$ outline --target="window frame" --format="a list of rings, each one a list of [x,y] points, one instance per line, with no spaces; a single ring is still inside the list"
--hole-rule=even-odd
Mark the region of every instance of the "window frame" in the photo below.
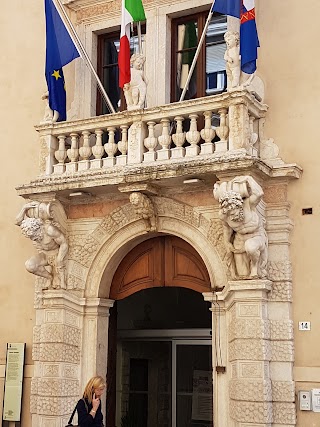
[[[208,9],[204,11],[198,12],[193,14],[172,19],[171,26],[171,70],[172,68],[170,87],[170,102],[177,102],[180,100],[176,98],[177,58],[178,51],[178,26],[190,21],[196,21],[198,30],[198,44],[199,42],[209,13]],[[197,70],[196,83],[197,91],[194,98],[199,98],[207,96],[206,91],[206,42],[204,41],[199,53],[199,55],[195,69]]]
[[[97,37],[97,73],[103,84],[103,71],[105,66],[103,65],[104,61],[104,44],[105,40],[110,41],[116,40],[120,42],[120,30],[116,31],[99,34]],[[96,116],[103,115],[103,99],[101,93],[97,87],[96,106]],[[123,89],[119,88],[120,92],[120,107],[119,112],[124,111],[128,108],[127,107]],[[144,22],[141,26],[142,37],[145,37],[146,33],[146,25]],[[136,29],[134,26],[134,31],[133,36],[137,38]],[[110,114],[109,112],[104,114]],[[116,66],[118,67],[118,63]]]
[[[103,70],[105,66],[103,65],[104,55],[104,44],[105,40],[111,41],[116,39],[120,41],[120,36],[119,31],[114,31],[114,32],[99,34],[97,38],[97,74],[103,84]],[[103,105],[104,101],[100,91],[97,86],[96,107],[96,116],[103,115]],[[121,107],[123,107],[125,101],[124,95],[122,90],[120,90]],[[123,111],[123,108],[121,108],[120,111]]]

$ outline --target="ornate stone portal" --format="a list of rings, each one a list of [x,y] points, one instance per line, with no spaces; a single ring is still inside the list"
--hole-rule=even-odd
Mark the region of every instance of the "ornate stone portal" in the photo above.
[[[108,297],[108,290],[117,265],[113,259],[122,259],[126,252],[125,244],[146,235],[151,229],[160,233],[176,235],[191,243],[198,252],[206,264],[213,288],[224,287],[224,291],[207,293],[204,298],[212,303],[213,331],[217,333],[216,325],[220,324],[220,331],[222,359],[218,364],[226,366],[226,374],[215,372],[216,392],[230,405],[225,407],[218,398],[215,423],[221,427],[249,427],[294,426],[294,383],[290,373],[293,359],[292,332],[288,292],[282,291],[292,278],[282,270],[287,267],[288,254],[284,253],[281,257],[273,251],[268,266],[269,277],[274,281],[274,288],[269,280],[256,279],[228,281],[229,267],[229,255],[224,242],[223,227],[229,227],[235,233],[224,217],[219,219],[221,205],[199,209],[166,197],[148,196],[134,191],[130,196],[130,202],[116,209],[103,218],[97,219],[92,228],[85,228],[69,237],[68,290],[45,290],[37,304],[37,322],[34,332],[33,358],[35,362],[35,373],[32,383],[32,411],[34,419],[33,425],[60,426],[61,420],[66,421],[88,376],[95,374],[106,375],[108,323],[109,309],[113,303]],[[257,198],[255,202],[261,198],[261,188],[251,176],[238,176],[215,187],[215,192],[232,191],[243,196],[243,203],[251,194]],[[278,241],[275,234],[282,232],[279,223],[272,223],[280,212],[276,206],[277,216],[269,201],[270,226],[272,242]],[[38,211],[50,209],[48,203],[25,207],[24,219],[44,216]],[[263,218],[256,212],[262,209],[255,204],[247,206],[249,216]],[[283,223],[287,224],[288,218],[283,210]],[[65,390],[68,390],[69,399],[65,400]],[[272,419],[280,421],[272,425]],[[105,297],[98,298],[102,291]],[[270,198],[270,189],[266,196]],[[76,287],[69,284],[78,283]]]

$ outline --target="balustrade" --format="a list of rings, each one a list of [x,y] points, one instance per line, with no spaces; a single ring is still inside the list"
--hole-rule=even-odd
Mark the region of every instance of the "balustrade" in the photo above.
[[[211,156],[216,158],[237,152],[257,157],[259,156],[259,120],[265,117],[267,106],[261,103],[245,90],[240,90],[209,97],[147,109],[137,112],[124,112],[71,122],[58,123],[51,125],[41,125],[37,129],[47,145],[47,168],[41,173],[60,175],[99,169],[108,169],[129,164],[155,164],[163,162],[176,162]]]

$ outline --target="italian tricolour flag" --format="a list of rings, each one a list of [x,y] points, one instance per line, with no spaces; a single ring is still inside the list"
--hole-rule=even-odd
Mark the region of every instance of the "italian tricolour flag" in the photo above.
[[[122,89],[125,84],[130,82],[131,77],[130,70],[130,29],[131,23],[136,22],[142,21],[146,20],[143,6],[141,0],[122,0],[122,16],[121,27],[120,44],[120,48],[118,60],[119,68],[119,85]]]

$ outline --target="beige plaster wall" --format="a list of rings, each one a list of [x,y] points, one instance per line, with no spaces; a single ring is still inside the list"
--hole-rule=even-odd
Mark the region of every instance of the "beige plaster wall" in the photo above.
[[[317,0],[308,0],[308,16],[302,14],[298,1],[286,0],[268,0],[268,7],[264,7],[264,0],[256,0],[258,12],[258,22],[261,45],[259,59],[259,73],[263,76],[266,83],[266,101],[270,108],[266,124],[266,133],[268,137],[273,137],[280,148],[280,155],[288,162],[296,162],[304,168],[303,178],[290,184],[288,191],[288,198],[291,205],[291,216],[294,221],[294,229],[292,234],[291,257],[293,265],[293,313],[295,340],[295,377],[298,389],[308,390],[320,387],[320,343],[318,337],[320,326],[320,317],[319,306],[320,288],[318,268],[319,264],[319,230],[320,204],[318,184],[320,178],[319,157],[319,138],[318,125],[319,115],[320,81],[317,71],[319,60],[317,56],[318,20],[320,5]],[[298,411],[298,426],[316,426],[320,421],[320,415]],[[298,321],[311,321],[311,332],[298,331]],[[303,217],[301,209],[313,207],[313,215]]]
[[[38,172],[38,137],[33,127],[38,122],[43,112],[41,96],[45,88],[45,82],[43,77],[45,44],[42,2],[31,0],[24,2],[20,0],[1,3],[0,26],[0,38],[1,42],[0,61],[1,65],[0,80],[1,153],[2,157],[0,179],[1,196],[0,239],[1,269],[0,288],[1,292],[0,327],[0,407],[2,412],[3,377],[7,342],[26,342],[26,363],[22,415],[22,425],[26,427],[31,425],[29,402],[30,392],[30,378],[32,374],[32,329],[35,322],[35,314],[33,306],[34,290],[34,277],[25,271],[24,263],[34,252],[31,242],[22,237],[19,228],[14,225],[14,220],[24,201],[18,198],[15,191],[15,186],[32,179]]]

